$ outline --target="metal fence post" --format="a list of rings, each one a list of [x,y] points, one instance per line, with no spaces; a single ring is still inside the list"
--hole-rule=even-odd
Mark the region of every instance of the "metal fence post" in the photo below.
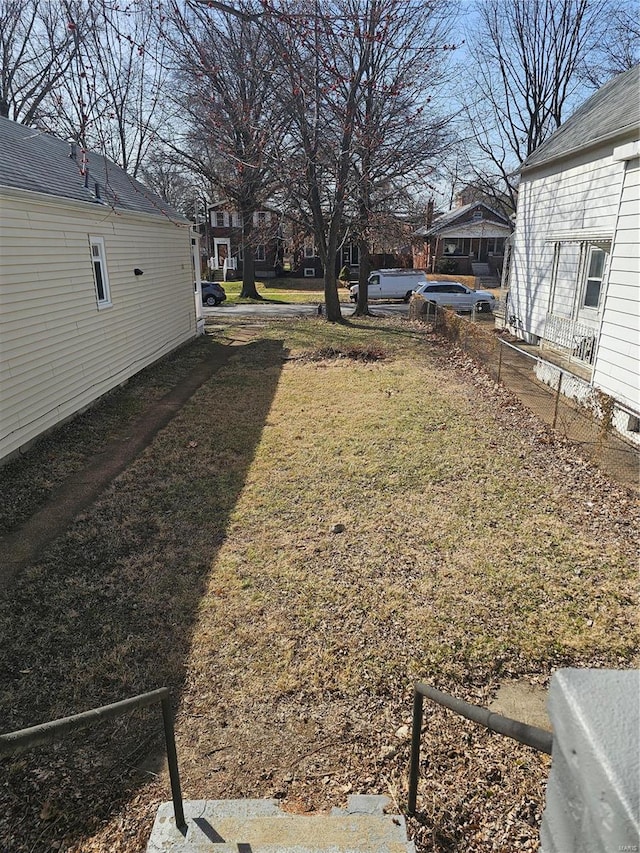
[[[178,767],[174,731],[169,697],[166,697],[161,700],[168,766],[169,771],[176,827],[180,830],[186,829]]]
[[[558,382],[555,397],[554,408],[554,412],[552,425],[552,429],[555,429],[556,427],[561,389],[563,372],[562,370],[559,370],[558,378]]]
[[[500,382],[501,380],[501,374],[502,358],[503,348],[501,340],[498,337],[498,349],[499,353],[498,364],[497,381]]]
[[[423,713],[423,695],[415,689],[414,694],[413,711],[410,773],[407,813],[412,816],[415,814],[417,793],[420,757],[420,742]]]

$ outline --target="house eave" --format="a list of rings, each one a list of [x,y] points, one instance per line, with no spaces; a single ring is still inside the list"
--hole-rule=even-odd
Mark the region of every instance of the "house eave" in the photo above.
[[[588,143],[579,145],[529,164],[525,160],[520,169],[520,175],[525,176],[535,171],[557,163],[562,163],[580,155],[584,155],[603,147],[617,143],[621,146],[631,142],[635,142],[638,138],[638,129],[635,124],[621,130],[617,130],[599,137]]]
[[[423,234],[417,233],[414,236],[418,239],[427,239],[439,237],[481,237],[506,236],[511,233],[511,228],[506,224],[487,220],[483,220],[479,222],[472,222],[454,223],[446,225],[439,229],[433,228]]]
[[[595,244],[601,243],[606,244],[612,242],[614,235],[610,229],[594,228],[588,229],[555,229],[549,232],[545,238],[545,243],[556,243],[560,242],[575,243],[589,242]]]
[[[452,225],[429,235],[436,237],[475,237],[479,238],[483,237],[504,236],[508,235],[511,231],[509,226],[494,222],[484,221],[483,222],[463,223],[457,225]]]

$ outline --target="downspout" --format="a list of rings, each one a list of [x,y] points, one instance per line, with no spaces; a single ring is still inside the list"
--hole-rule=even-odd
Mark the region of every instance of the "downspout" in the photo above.
[[[196,334],[200,335],[204,334],[204,322],[202,296],[202,286],[200,264],[200,244],[199,235],[195,228],[191,225],[190,229],[192,258],[194,273],[195,289],[194,294],[195,304]]]

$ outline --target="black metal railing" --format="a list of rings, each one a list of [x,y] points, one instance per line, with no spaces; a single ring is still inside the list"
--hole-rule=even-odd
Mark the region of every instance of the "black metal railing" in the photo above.
[[[159,702],[162,707],[163,724],[176,827],[183,831],[186,827],[178,768],[174,731],[170,703],[170,694],[168,688],[161,688],[156,690],[68,717],[59,719],[17,731],[0,734],[0,756],[17,753],[52,741],[69,732],[88,727],[127,713],[139,708],[146,707]]]
[[[423,716],[423,701],[425,697],[495,732],[516,740],[539,751],[550,755],[552,750],[552,734],[545,730],[492,712],[485,708],[473,705],[420,682],[415,685],[414,692],[410,772],[407,814],[415,815],[420,757],[420,740]]]

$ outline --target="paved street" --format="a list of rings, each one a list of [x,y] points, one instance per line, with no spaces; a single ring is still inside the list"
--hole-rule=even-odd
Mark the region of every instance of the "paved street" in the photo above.
[[[272,318],[301,317],[318,315],[318,302],[310,304],[281,304],[267,303],[261,304],[223,305],[215,307],[203,306],[203,313],[205,317],[233,317]],[[394,302],[374,303],[370,306],[373,313],[382,316],[406,316],[408,312],[408,304]],[[354,304],[342,302],[341,306],[342,316],[347,317],[354,313]]]

